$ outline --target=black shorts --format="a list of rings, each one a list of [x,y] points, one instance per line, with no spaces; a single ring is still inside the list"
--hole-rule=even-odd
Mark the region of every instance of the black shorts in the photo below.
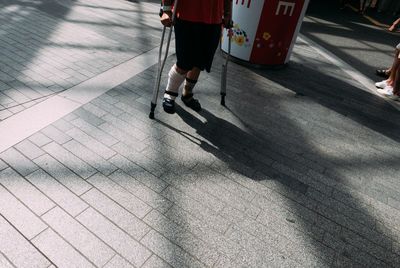
[[[177,66],[181,69],[189,71],[194,67],[210,72],[211,67],[215,52],[219,43],[221,32],[221,24],[208,24],[192,22],[177,19],[174,26],[175,32],[176,51],[177,59]]]

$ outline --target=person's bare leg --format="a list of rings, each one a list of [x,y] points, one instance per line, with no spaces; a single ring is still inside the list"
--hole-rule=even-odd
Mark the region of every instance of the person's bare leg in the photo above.
[[[201,111],[201,106],[198,100],[194,99],[193,96],[193,90],[197,82],[200,75],[201,70],[195,67],[193,69],[189,71],[186,75],[185,81],[182,94],[182,98],[181,98],[185,105],[198,112]]]
[[[387,82],[388,85],[393,86],[393,84],[396,78],[400,64],[400,56],[399,51],[397,51],[396,56],[393,63],[391,68],[390,69],[390,74],[388,79]]]
[[[399,96],[400,94],[400,68],[398,68],[399,64],[398,65],[396,70],[393,70],[393,73],[395,73],[393,82],[392,87],[393,85],[393,94]],[[398,64],[399,62],[400,64],[400,59],[398,58]]]
[[[187,96],[192,93],[193,93],[193,89],[200,75],[201,70],[195,67],[193,69],[189,71],[186,75],[186,78],[182,94],[183,97]]]

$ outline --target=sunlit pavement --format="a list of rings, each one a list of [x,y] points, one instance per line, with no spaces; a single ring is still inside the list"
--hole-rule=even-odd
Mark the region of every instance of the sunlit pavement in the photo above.
[[[195,93],[204,108],[199,114],[189,110],[178,100],[178,112],[173,115],[165,114],[158,104],[155,121],[147,118],[156,69],[156,56],[161,33],[158,17],[158,1],[87,0],[75,1],[10,1],[0,1],[0,149],[0,267],[329,267],[400,267],[400,130],[400,113],[394,106],[327,58],[303,39],[297,41],[290,64],[281,70],[250,69],[234,63],[229,64],[227,107],[220,106],[219,92],[222,57],[217,53],[212,72],[201,76]],[[175,59],[171,55],[165,68],[170,69]],[[303,31],[304,36],[312,39],[312,34]],[[166,83],[166,71],[161,84]]]

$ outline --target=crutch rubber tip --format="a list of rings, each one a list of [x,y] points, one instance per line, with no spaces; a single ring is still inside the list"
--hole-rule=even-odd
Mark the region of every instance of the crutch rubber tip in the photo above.
[[[152,103],[151,104],[151,110],[149,116],[150,119],[154,119],[155,118],[154,113],[156,106],[156,104]]]
[[[224,106],[225,106],[225,95],[221,95],[221,105]]]

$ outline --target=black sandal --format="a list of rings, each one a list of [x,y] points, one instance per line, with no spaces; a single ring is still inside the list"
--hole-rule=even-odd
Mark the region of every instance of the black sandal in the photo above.
[[[192,109],[197,112],[201,111],[201,106],[198,100],[193,98],[193,93],[191,93],[186,96],[182,96],[181,99],[184,104],[188,107]]]
[[[175,101],[171,99],[163,97],[163,103],[162,101],[163,108],[166,113],[173,114],[176,112],[175,105]],[[177,97],[178,95],[178,93],[167,91],[165,91],[166,94]]]
[[[376,75],[384,78],[388,78],[390,75],[390,71],[388,74],[387,70],[383,69],[377,69],[376,71]]]

